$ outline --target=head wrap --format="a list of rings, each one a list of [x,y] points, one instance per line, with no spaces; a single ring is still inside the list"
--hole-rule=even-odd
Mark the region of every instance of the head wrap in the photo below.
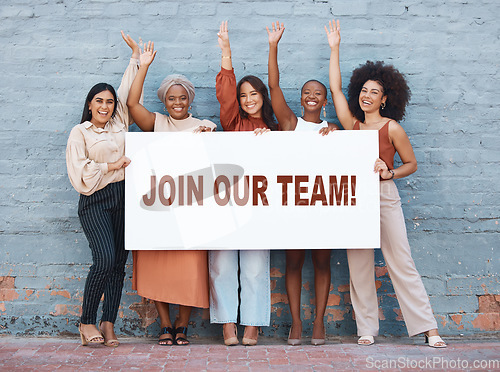
[[[165,105],[165,97],[168,90],[171,86],[176,85],[180,85],[185,88],[188,94],[189,104],[193,102],[195,95],[195,88],[193,84],[183,75],[178,74],[174,74],[166,77],[162,82],[157,92],[159,98]]]

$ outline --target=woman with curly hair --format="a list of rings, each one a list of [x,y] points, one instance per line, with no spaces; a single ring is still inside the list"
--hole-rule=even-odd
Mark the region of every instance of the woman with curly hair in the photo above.
[[[447,346],[438,334],[437,323],[433,315],[428,296],[412,259],[399,194],[393,179],[403,178],[417,171],[417,162],[410,142],[404,130],[397,122],[403,119],[410,96],[410,91],[405,78],[397,69],[382,62],[368,62],[355,70],[352,75],[348,89],[348,100],[343,96],[339,60],[340,30],[339,20],[334,20],[325,28],[331,50],[330,65],[330,86],[336,111],[340,122],[345,129],[364,130],[377,130],[379,134],[379,157],[375,163],[375,171],[380,175],[380,210],[381,248],[410,337],[422,333],[431,347],[441,348]],[[360,345],[371,345],[378,334],[378,306],[374,270],[374,249],[356,249],[347,251],[350,274],[350,291],[357,324]],[[394,169],[394,156],[397,151],[403,164]]]
[[[257,344],[259,326],[268,326],[270,322],[270,250],[211,250],[209,254],[210,298],[210,309],[211,323],[223,324],[223,331],[224,343],[229,346],[239,344],[236,324],[239,310],[240,324],[245,326],[242,344],[249,346]],[[237,85],[231,59],[231,51],[226,21],[221,23],[218,35],[218,40],[221,51],[221,69],[216,78],[216,93],[220,106],[220,121],[224,131],[253,131],[257,134],[277,128],[273,115],[273,111],[266,86],[259,78],[251,75],[243,77]],[[240,301],[238,299],[238,286],[241,286]]]

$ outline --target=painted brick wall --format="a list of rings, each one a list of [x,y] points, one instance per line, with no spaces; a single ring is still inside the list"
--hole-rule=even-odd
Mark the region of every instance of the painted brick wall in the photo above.
[[[0,73],[3,88],[0,92],[0,245],[0,334],[75,334],[90,253],[77,217],[77,195],[67,179],[64,156],[65,146],[70,129],[79,121],[85,95],[92,85],[103,80],[117,86],[130,54],[120,35],[121,28],[134,37],[155,40],[158,54],[145,83],[145,105],[152,110],[162,110],[154,92],[165,74],[185,73],[197,86],[193,115],[219,122],[214,85],[220,61],[216,34],[220,20],[229,19],[233,57],[237,78],[250,73],[266,78],[268,45],[265,27],[278,18],[288,27],[280,45],[279,59],[285,96],[294,110],[299,113],[299,87],[311,77],[327,82],[329,50],[322,26],[334,16],[341,18],[343,41],[341,55],[342,73],[346,82],[353,68],[369,59],[390,62],[407,74],[413,94],[408,119],[402,123],[410,136],[420,167],[416,174],[398,182],[414,258],[422,276],[443,334],[470,334],[500,331],[499,301],[500,136],[497,129],[500,123],[498,96],[500,4],[497,0],[464,1],[460,0],[356,1],[344,0],[254,1],[227,0],[209,1],[71,0],[39,1],[17,0],[0,4]],[[332,253],[332,283],[327,312],[329,334],[355,334],[355,327],[349,295],[345,250]],[[130,260],[118,323],[121,335],[155,335],[159,329],[153,305],[132,292]],[[284,252],[272,252],[272,326],[263,330],[267,335],[286,336],[290,320],[284,284]],[[376,254],[382,334],[407,334],[381,254]],[[313,274],[309,255],[304,270],[303,308],[305,332],[310,332],[313,309]],[[220,333],[219,327],[209,325],[208,311],[194,311],[191,334],[206,336]],[[328,106],[329,119],[335,120],[334,109]]]

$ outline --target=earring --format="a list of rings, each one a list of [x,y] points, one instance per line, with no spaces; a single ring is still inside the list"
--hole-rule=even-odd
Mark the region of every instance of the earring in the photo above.
[[[382,102],[381,104],[381,108],[383,111],[386,106],[385,102]]]
[[[304,109],[302,105],[301,108],[301,116],[304,116]]]
[[[163,111],[166,112],[167,112],[167,111],[166,107],[163,107]]]
[[[323,114],[325,120],[327,116],[326,115],[326,106],[323,106]]]

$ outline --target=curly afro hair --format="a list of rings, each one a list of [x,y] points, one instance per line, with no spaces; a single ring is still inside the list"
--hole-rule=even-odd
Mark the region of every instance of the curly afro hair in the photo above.
[[[365,120],[365,115],[359,104],[359,95],[363,86],[367,80],[377,81],[383,88],[383,94],[387,96],[386,105],[383,111],[380,107],[380,112],[382,116],[387,117],[399,122],[404,118],[405,114],[406,106],[410,100],[411,92],[404,75],[391,65],[385,65],[383,61],[367,61],[366,64],[362,65],[353,71],[348,88],[348,103],[350,111],[356,118],[362,122]]]

